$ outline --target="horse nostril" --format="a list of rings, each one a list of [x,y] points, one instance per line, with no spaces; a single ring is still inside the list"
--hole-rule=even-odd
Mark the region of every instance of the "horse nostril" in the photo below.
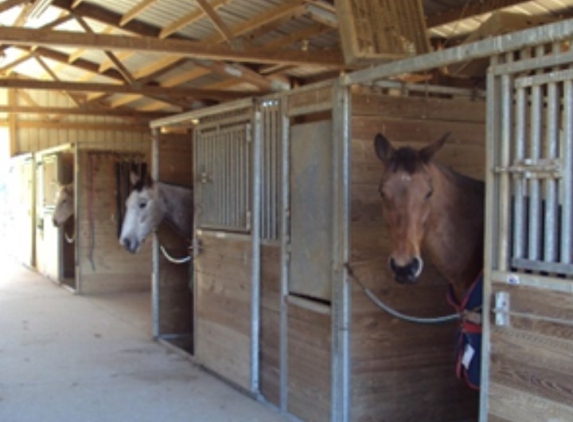
[[[391,270],[395,273],[397,273],[399,269],[395,262],[394,258],[390,258],[389,263]]]
[[[125,238],[121,240],[122,245],[127,249],[129,250],[131,245],[130,242],[131,241],[127,238]]]

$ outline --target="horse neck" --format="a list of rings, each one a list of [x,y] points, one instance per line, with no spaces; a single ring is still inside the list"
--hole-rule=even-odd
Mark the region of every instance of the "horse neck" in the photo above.
[[[434,186],[434,195],[428,229],[425,239],[424,245],[434,264],[452,287],[457,299],[461,301],[465,293],[472,284],[480,272],[483,266],[484,197],[484,183],[466,177],[447,169],[433,165],[430,170],[433,174]]]
[[[155,182],[159,198],[163,208],[164,215],[164,219],[173,225],[177,231],[188,239],[192,239],[193,221],[193,193],[192,189],[183,187],[175,186],[159,182]]]

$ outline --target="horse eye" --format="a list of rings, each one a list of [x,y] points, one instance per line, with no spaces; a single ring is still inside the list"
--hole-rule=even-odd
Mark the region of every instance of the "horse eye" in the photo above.
[[[147,203],[143,202],[139,204],[139,208],[142,209],[146,207]]]
[[[433,194],[433,189],[431,190],[426,194],[425,199],[428,200]]]

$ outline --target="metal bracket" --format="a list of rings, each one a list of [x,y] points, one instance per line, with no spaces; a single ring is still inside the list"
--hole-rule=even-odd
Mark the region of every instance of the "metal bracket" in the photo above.
[[[495,326],[510,327],[510,317],[509,313],[510,303],[510,299],[509,292],[503,291],[499,291],[495,293],[495,306],[493,310],[495,314]]]
[[[527,158],[515,162],[512,166],[506,167],[495,167],[495,173],[511,173],[515,176],[519,175],[523,178],[528,179],[539,179],[548,178],[553,179],[562,177],[562,164],[560,159],[541,159]]]

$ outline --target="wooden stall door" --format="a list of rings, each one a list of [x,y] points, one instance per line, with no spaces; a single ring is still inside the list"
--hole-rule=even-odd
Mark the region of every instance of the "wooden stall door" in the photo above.
[[[330,421],[331,409],[331,320],[330,309],[332,282],[332,258],[333,254],[332,239],[333,215],[333,161],[332,120],[292,125],[290,144],[290,208],[291,212],[288,323],[288,411],[305,421]]]
[[[202,364],[237,385],[247,390],[252,390],[251,330],[252,302],[251,296],[253,271],[252,266],[251,208],[252,198],[252,126],[248,120],[244,120],[239,116],[236,123],[219,125],[216,121],[207,123],[196,128],[194,142],[194,163],[196,247],[194,263],[195,267],[195,355]],[[247,110],[246,119],[250,118],[251,111]]]
[[[538,60],[530,60],[531,50],[512,57],[513,63],[504,62],[505,57],[499,57],[490,70],[488,108],[489,126],[488,153],[488,233],[485,301],[496,314],[488,322],[490,337],[485,339],[484,352],[490,352],[482,362],[488,370],[488,388],[483,391],[481,420],[493,422],[529,422],[540,421],[563,422],[573,420],[573,249],[572,241],[573,209],[572,187],[573,175],[573,82],[570,71],[557,71],[543,63],[553,55],[544,47],[536,50]]]

